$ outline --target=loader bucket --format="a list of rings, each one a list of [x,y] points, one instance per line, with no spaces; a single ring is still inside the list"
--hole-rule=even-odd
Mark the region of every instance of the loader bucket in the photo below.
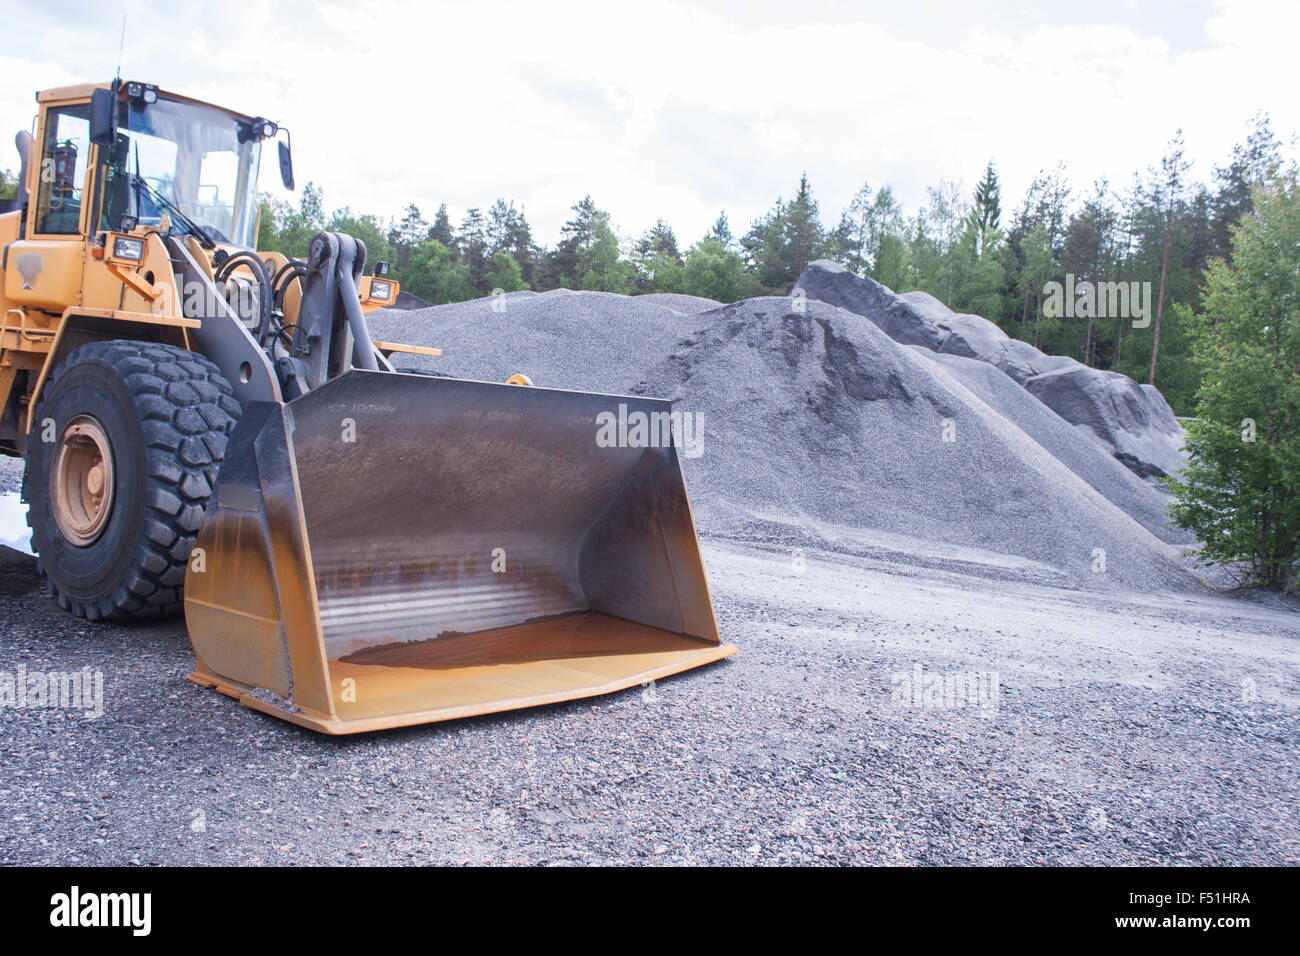
[[[355,369],[288,403],[251,403],[232,435],[186,578],[185,614],[198,665],[190,679],[236,697],[246,705],[320,731],[341,734],[450,719],[591,696],[630,687],[726,657],[736,648],[721,644],[678,457],[671,438],[651,447],[597,440],[601,412],[667,416],[669,402]]]

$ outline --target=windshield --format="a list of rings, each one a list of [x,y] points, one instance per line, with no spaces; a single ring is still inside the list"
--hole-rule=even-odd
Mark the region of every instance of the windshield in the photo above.
[[[142,226],[157,226],[167,214],[175,231],[186,232],[188,219],[212,241],[254,248],[257,211],[255,193],[261,140],[251,133],[250,125],[218,109],[161,98],[150,105],[132,101],[129,114],[125,111],[113,150],[101,150],[102,194],[98,229],[116,230],[123,215],[134,216]]]

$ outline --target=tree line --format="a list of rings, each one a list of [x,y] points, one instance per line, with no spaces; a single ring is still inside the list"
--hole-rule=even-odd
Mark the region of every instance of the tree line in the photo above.
[[[1159,161],[1119,188],[1102,179],[1081,191],[1069,181],[1063,164],[1039,174],[1014,206],[1006,202],[993,161],[972,191],[948,179],[928,189],[924,207],[908,213],[888,185],[863,184],[832,226],[825,223],[806,174],[790,199],[780,198],[742,234],[735,235],[724,211],[705,236],[683,249],[672,227],[662,218],[637,239],[619,238],[609,213],[587,196],[576,202],[553,247],[537,241],[522,207],[504,199],[470,211],[454,226],[444,203],[429,222],[413,201],[395,221],[345,208],[327,211],[321,189],[309,182],[294,205],[262,196],[258,248],[302,257],[319,229],[344,231],[365,240],[371,260],[387,260],[404,289],[433,304],[459,301],[503,291],[567,288],[627,293],[680,292],[728,302],[757,295],[786,295],[808,262],[827,257],[898,292],[925,290],[956,311],[977,313],[1043,350],[1158,385],[1178,414],[1191,414],[1202,375],[1192,357],[1192,318],[1202,307],[1208,264],[1216,258],[1230,263],[1232,231],[1252,209],[1252,191],[1283,158],[1281,146],[1263,114],[1255,116],[1247,137],[1205,181],[1193,181],[1179,131]],[[1138,283],[1149,295],[1150,315],[1135,328],[1131,309],[1114,314],[1104,295],[1061,304],[1059,291],[1095,290],[1099,283]],[[13,176],[0,173],[0,198],[14,191]]]
[[[320,188],[308,183],[297,206],[262,198],[259,248],[303,256],[312,235],[323,227],[347,232],[365,240],[372,259],[388,260],[404,289],[436,305],[506,291],[566,288],[626,293],[681,292],[727,302],[758,295],[786,295],[808,262],[827,257],[898,292],[927,291],[955,310],[983,315],[1011,335],[1050,352],[1158,385],[1179,414],[1190,414],[1200,377],[1192,357],[1189,316],[1199,308],[1208,265],[1213,258],[1231,260],[1231,231],[1251,208],[1251,190],[1283,156],[1266,116],[1255,117],[1248,135],[1205,182],[1192,181],[1180,131],[1158,162],[1119,189],[1103,179],[1082,191],[1070,183],[1063,164],[1039,174],[1015,206],[1007,206],[993,161],[970,192],[948,179],[929,189],[925,206],[909,214],[888,185],[864,184],[833,225],[826,224],[806,174],[790,199],[780,198],[742,234],[735,235],[724,211],[705,236],[683,249],[672,227],[662,219],[636,239],[619,238],[609,213],[587,196],[576,202],[553,247],[538,242],[521,207],[504,199],[470,211],[454,226],[444,203],[429,222],[415,202],[393,221],[343,208],[327,213]],[[1053,304],[1050,284],[1069,290],[1116,282],[1147,284],[1152,313],[1146,326],[1134,328],[1132,311],[1109,315],[1104,297]]]

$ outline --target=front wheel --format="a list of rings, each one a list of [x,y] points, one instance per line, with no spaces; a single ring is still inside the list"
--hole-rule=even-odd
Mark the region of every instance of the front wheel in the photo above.
[[[50,591],[64,608],[89,619],[167,612],[181,606],[186,566],[232,430],[241,412],[231,387],[213,363],[195,353],[171,346],[123,340],[91,343],[75,350],[52,372],[44,388],[29,437],[23,487],[34,550]]]

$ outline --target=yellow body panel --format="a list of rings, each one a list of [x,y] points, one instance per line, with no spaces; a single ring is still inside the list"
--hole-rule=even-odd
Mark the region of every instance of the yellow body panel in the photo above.
[[[8,245],[4,284],[5,307],[24,307],[59,313],[71,305],[81,304],[86,242],[78,238],[16,240]]]

